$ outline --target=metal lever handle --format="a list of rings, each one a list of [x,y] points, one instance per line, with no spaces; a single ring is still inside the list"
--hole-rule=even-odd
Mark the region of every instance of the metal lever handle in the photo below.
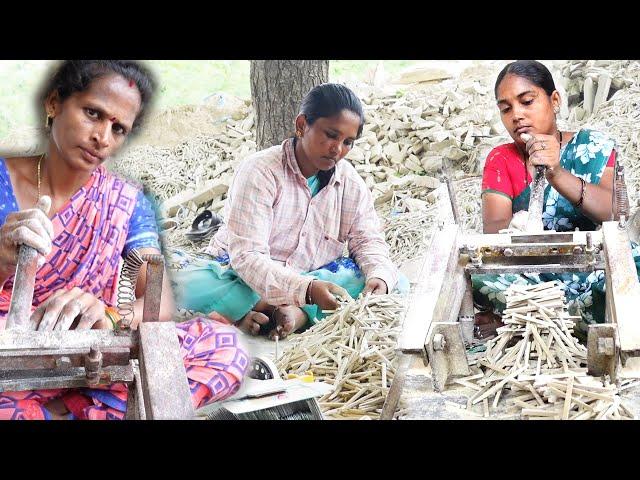
[[[35,279],[38,268],[38,257],[39,253],[33,248],[26,245],[20,245],[18,253],[18,258],[12,291],[11,301],[7,318],[6,329],[12,329],[10,328],[25,330],[31,329],[29,322],[31,312],[30,308],[32,304],[35,285]],[[48,214],[51,204],[51,199],[47,196],[42,196],[38,201],[35,207]]]

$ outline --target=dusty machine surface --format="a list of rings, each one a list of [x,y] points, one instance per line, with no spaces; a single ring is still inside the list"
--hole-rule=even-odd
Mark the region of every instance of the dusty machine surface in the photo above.
[[[628,229],[632,222],[627,221],[629,211],[622,168],[616,165],[612,220],[603,223],[601,230],[590,232],[579,231],[564,233],[550,231],[502,234],[463,234],[458,224],[440,225],[433,237],[423,263],[418,285],[412,295],[398,343],[398,370],[383,409],[382,418],[393,419],[402,406],[400,418],[473,418],[476,414],[465,411],[465,405],[476,392],[465,387],[465,381],[455,382],[461,378],[473,378],[470,368],[482,354],[467,350],[470,340],[466,327],[474,315],[471,281],[471,274],[590,272],[603,269],[606,276],[606,324],[589,325],[586,358],[588,375],[604,379],[604,385],[630,385],[630,378],[640,378],[640,370],[636,366],[640,352],[640,325],[637,321],[637,310],[640,305],[640,287],[632,254]],[[640,392],[638,388],[627,388],[624,395],[628,400],[629,416],[640,417]],[[455,192],[450,191],[452,204],[455,216]],[[510,418],[499,413],[491,418]],[[571,396],[571,387],[562,394]]]
[[[0,391],[21,391],[37,389],[93,387],[121,382],[129,384],[127,419],[189,419],[195,417],[187,379],[181,356],[174,322],[158,322],[165,260],[161,255],[140,255],[134,250],[128,256],[123,269],[124,284],[120,284],[119,299],[128,293],[131,301],[118,304],[125,312],[119,330],[36,331],[29,321],[34,288],[37,256],[35,250],[21,245],[6,329],[0,333]],[[130,329],[132,316],[126,315],[126,311],[133,312],[132,302],[138,270],[145,260],[147,264],[147,283],[142,322],[137,330]]]

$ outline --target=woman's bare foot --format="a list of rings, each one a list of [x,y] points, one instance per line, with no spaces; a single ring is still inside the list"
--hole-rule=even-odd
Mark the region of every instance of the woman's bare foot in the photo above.
[[[476,312],[474,320],[476,337],[480,339],[487,339],[497,335],[497,329],[505,325],[501,322],[501,317],[492,311]]]
[[[240,330],[248,334],[255,336],[259,334],[260,330],[260,326],[269,322],[269,317],[263,313],[254,311],[252,310],[245,315],[236,325]]]
[[[307,322],[308,318],[305,312],[301,308],[293,306],[287,306],[283,307],[280,307],[273,313],[276,327],[269,332],[269,338],[273,340],[277,336],[281,339],[286,338],[289,334],[294,332],[303,327]]]

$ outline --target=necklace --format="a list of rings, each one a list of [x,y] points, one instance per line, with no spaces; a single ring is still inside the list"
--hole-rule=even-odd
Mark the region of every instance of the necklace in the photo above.
[[[44,152],[41,157],[39,159],[37,165],[37,193],[38,197],[37,200],[39,201],[41,197],[41,163],[44,157]]]

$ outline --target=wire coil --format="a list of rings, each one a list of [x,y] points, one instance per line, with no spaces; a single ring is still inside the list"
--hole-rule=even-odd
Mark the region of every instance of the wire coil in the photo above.
[[[134,303],[136,299],[135,290],[139,273],[144,262],[144,258],[136,249],[132,249],[125,258],[120,277],[117,290],[117,305],[118,313],[121,318],[121,327],[128,328],[134,320]]]
[[[624,170],[623,166],[619,165],[618,166],[615,173],[614,188],[614,195],[616,219],[620,219],[623,214],[626,219],[629,219],[630,208],[626,184],[624,177]]]

